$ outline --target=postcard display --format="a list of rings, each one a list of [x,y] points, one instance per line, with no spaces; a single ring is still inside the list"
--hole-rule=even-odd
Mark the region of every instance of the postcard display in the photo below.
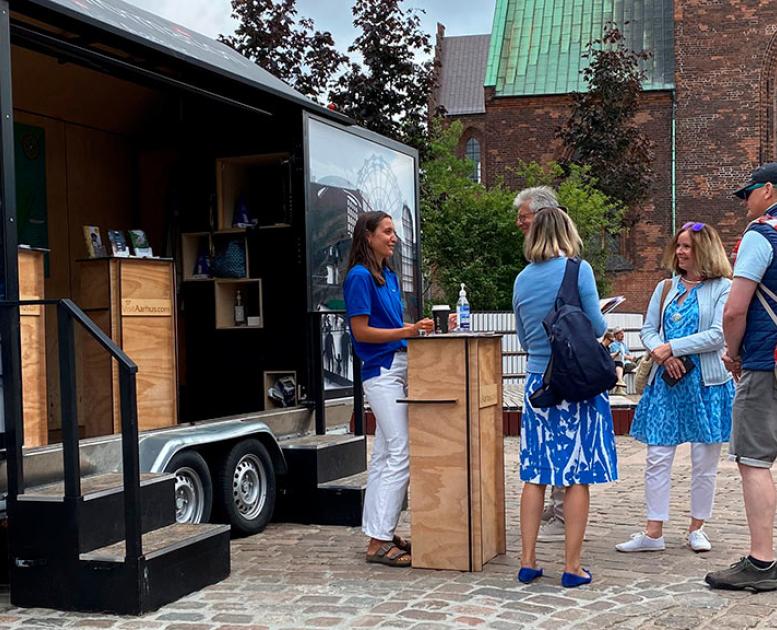
[[[21,305],[20,310],[21,359],[23,391],[24,447],[31,447],[48,444],[48,418],[45,330],[45,308],[40,305]],[[19,300],[40,300],[44,298],[44,262],[45,250],[20,247],[18,251]]]
[[[490,333],[465,334],[443,334],[410,340],[408,351],[408,396],[410,452],[410,494],[413,504],[411,524],[413,567],[479,572],[490,559],[506,552],[502,404],[501,336]]]
[[[136,258],[81,259],[81,307],[138,365],[137,383],[138,427],[142,431],[176,424],[178,411],[175,300],[175,278],[173,261],[168,259]],[[79,403],[90,412],[84,415],[86,424],[82,431],[85,437],[119,432],[121,425],[118,366],[97,343],[81,336],[82,349],[79,376]]]

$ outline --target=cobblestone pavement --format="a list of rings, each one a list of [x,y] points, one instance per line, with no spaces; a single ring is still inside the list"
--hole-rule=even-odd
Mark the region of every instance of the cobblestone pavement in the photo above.
[[[381,567],[364,563],[365,540],[357,528],[272,524],[260,535],[232,542],[232,577],[141,618],[64,613],[41,609],[18,609],[0,605],[0,628],[102,628],[184,630],[228,630],[268,628],[410,628],[421,630],[440,628],[662,628],[777,628],[777,593],[752,594],[709,590],[702,580],[706,571],[727,566],[743,553],[747,534],[736,467],[724,460],[720,470],[716,513],[707,528],[714,545],[712,552],[696,555],[682,544],[688,515],[689,455],[687,446],[679,449],[674,471],[673,519],[665,528],[668,547],[664,553],[628,555],[617,553],[612,546],[638,529],[643,511],[642,479],[644,447],[627,438],[618,438],[621,482],[593,488],[589,540],[584,547],[584,564],[593,570],[593,585],[569,590],[559,587],[563,553],[562,543],[539,545],[539,559],[547,574],[538,584],[523,586],[514,581],[519,562],[517,438],[506,439],[506,468],[508,553],[490,562],[480,574]],[[409,534],[409,517],[405,512],[400,533]]]

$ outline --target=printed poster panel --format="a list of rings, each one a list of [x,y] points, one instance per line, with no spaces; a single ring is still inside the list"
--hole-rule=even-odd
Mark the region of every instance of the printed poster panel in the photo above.
[[[406,321],[416,321],[419,311],[416,282],[418,276],[418,247],[416,193],[416,160],[414,155],[395,150],[331,124],[308,117],[308,195],[307,214],[309,277],[309,302],[311,310],[328,312],[344,310],[343,286],[354,225],[359,215],[372,210],[384,211],[392,217],[399,240],[390,264],[400,279],[405,305]],[[349,387],[352,383],[352,368],[346,323],[342,315],[332,313],[321,318],[322,356],[327,388]]]

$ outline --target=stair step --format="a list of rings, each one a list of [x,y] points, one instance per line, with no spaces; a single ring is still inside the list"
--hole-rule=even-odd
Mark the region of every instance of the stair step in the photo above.
[[[230,531],[230,526],[221,524],[197,524],[175,523],[143,534],[142,539],[143,555],[147,560],[183,547],[210,537],[216,536]],[[125,555],[125,541],[121,540],[112,544],[79,555],[81,561],[123,562]]]
[[[350,476],[325,482],[318,485],[319,489],[329,489],[334,490],[341,489],[348,490],[346,489],[362,490],[366,489],[368,478],[368,470],[363,471]]]
[[[124,503],[123,478],[121,472],[83,477],[81,485],[82,498],[74,504],[78,535],[78,554],[109,545],[124,538]],[[60,482],[28,488],[25,493],[19,495],[14,519],[17,525],[16,548],[20,557],[35,557],[40,553],[60,553],[67,545],[63,527],[51,531],[51,522],[66,523],[69,509],[64,499],[64,483]],[[172,474],[142,473],[140,484],[140,503],[141,527],[144,532],[155,530],[175,522],[175,479]]]
[[[319,484],[356,474],[366,469],[366,446],[365,437],[348,434],[330,435],[312,435],[289,439],[280,443],[289,471],[285,480],[286,486],[291,489],[314,490]]]
[[[24,607],[40,607],[124,615],[139,615],[155,610],[188,594],[225,579],[230,574],[230,527],[226,525],[208,525],[174,524],[143,535],[144,555],[137,559],[125,559],[124,541],[83,553],[74,561],[51,555],[37,562],[11,564],[12,605]]]
[[[81,493],[84,500],[89,500],[117,493],[123,492],[123,476],[121,472],[85,476],[81,480]],[[26,488],[23,494],[18,495],[18,501],[60,500],[64,499],[64,482],[62,481]],[[167,473],[140,473],[140,486],[144,487],[156,483],[163,483],[167,480],[174,479],[174,475]]]

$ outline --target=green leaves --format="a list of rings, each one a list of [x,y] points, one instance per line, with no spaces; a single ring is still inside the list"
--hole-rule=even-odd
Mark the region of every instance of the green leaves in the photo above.
[[[633,212],[622,217],[630,224],[635,218],[634,209],[646,198],[654,178],[652,142],[633,122],[638,109],[644,73],[640,69],[640,62],[647,60],[651,54],[645,51],[636,52],[625,47],[622,33],[613,23],[606,25],[602,38],[589,43],[583,57],[590,59],[590,65],[582,72],[589,86],[589,92],[573,94],[572,114],[558,134],[565,144],[572,164],[589,165],[598,180],[598,187],[612,199],[616,199]]]
[[[447,127],[436,121],[432,124],[429,157],[423,162],[421,205],[423,267],[427,290],[426,302],[456,304],[460,282],[466,283],[472,310],[512,310],[513,279],[526,263],[523,257],[523,236],[515,225],[516,211],[512,204],[516,193],[499,183],[488,189],[470,180],[471,163],[456,156],[456,149],[463,129],[457,121]],[[607,237],[618,232],[623,212],[622,204],[608,198],[598,187],[589,167],[571,165],[567,170],[555,161],[545,165],[519,162],[514,169],[522,188],[547,184],[557,189],[560,203],[566,207],[577,225],[585,245],[583,256],[594,266],[601,293],[606,290],[605,266]]]

